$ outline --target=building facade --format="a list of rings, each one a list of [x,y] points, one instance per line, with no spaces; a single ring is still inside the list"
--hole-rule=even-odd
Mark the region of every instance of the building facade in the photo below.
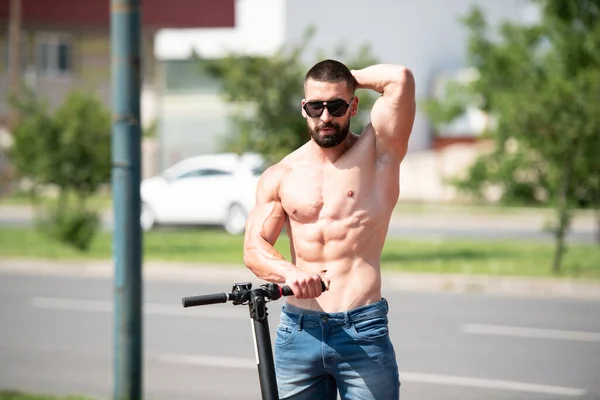
[[[11,144],[10,126],[14,120],[9,105],[9,95],[16,87],[18,91],[29,90],[52,110],[58,107],[70,91],[79,90],[94,93],[109,107],[111,102],[111,75],[110,0],[0,0],[0,189],[7,188],[12,175],[5,151]],[[159,85],[157,67],[154,55],[154,40],[157,30],[167,28],[182,29],[215,27],[226,28],[235,27],[234,0],[220,0],[216,2],[209,0],[142,0],[140,16],[142,25],[141,42],[142,125],[148,127],[154,121],[158,102]],[[11,62],[11,58],[18,59],[18,63]],[[15,74],[10,68],[19,69]],[[149,171],[153,169],[145,166],[144,170]]]
[[[7,96],[11,87],[10,54],[10,30],[11,12],[17,13],[20,27],[19,42],[21,86],[29,88],[39,97],[48,102],[51,109],[61,104],[66,94],[73,89],[88,90],[96,93],[109,106],[111,97],[110,4],[110,0],[54,0],[50,1],[20,0],[18,10],[11,10],[11,0],[0,0],[0,121],[6,121],[8,110]],[[234,0],[222,0],[215,2],[208,0],[143,0],[141,13],[142,31],[141,44],[143,97],[151,105],[156,92],[156,64],[154,54],[154,36],[159,29],[172,28],[234,27]]]

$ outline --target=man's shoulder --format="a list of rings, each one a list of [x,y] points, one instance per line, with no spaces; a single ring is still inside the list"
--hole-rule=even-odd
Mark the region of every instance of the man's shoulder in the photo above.
[[[263,173],[260,178],[260,181],[269,185],[270,186],[278,186],[281,179],[283,175],[284,171],[281,164],[278,163],[268,167]]]
[[[303,155],[304,151],[302,146],[287,155],[278,162],[272,165],[264,171],[267,174],[277,176],[282,176],[291,171],[295,165],[303,160]]]
[[[265,169],[260,178],[260,181],[265,185],[273,187],[279,187],[281,182],[286,174],[291,170],[291,166],[292,164],[288,158],[290,156],[286,156],[286,157],[274,164]]]

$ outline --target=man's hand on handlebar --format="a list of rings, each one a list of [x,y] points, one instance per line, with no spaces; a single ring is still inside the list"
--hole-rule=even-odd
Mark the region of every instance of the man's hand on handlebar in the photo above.
[[[322,274],[312,273],[301,271],[296,271],[287,277],[285,284],[291,288],[296,298],[301,299],[306,299],[317,298],[322,294],[323,288],[323,283],[327,291],[329,287],[330,282],[328,278],[326,277],[324,271]]]

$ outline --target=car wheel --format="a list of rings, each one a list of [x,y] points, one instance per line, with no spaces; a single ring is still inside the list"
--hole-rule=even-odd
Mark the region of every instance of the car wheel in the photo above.
[[[238,204],[233,204],[229,209],[223,223],[223,226],[226,232],[234,235],[238,235],[244,233],[247,216],[246,212],[242,206]]]
[[[150,207],[146,204],[142,202],[140,221],[141,229],[146,232],[151,230],[156,224],[156,218],[153,212]]]

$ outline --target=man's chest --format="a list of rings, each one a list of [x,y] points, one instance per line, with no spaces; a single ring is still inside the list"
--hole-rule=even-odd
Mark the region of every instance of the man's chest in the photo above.
[[[309,167],[298,167],[291,171],[286,177],[280,188],[281,203],[289,218],[300,223],[313,223],[319,220],[339,220],[352,217],[357,215],[375,217],[386,206],[389,189],[385,179],[376,176],[375,169],[355,166],[347,168],[337,168],[330,166],[325,168]]]

